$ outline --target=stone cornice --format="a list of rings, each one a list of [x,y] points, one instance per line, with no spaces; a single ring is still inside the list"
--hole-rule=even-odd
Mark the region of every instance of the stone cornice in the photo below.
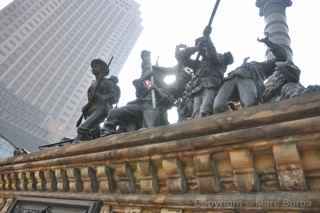
[[[253,212],[290,210],[305,211],[318,211],[320,207],[320,142],[320,95],[307,95],[274,104],[267,104],[227,113],[211,116],[200,120],[190,121],[174,125],[144,130],[102,138],[89,142],[50,149],[0,162],[0,211],[6,211],[19,196],[62,199],[95,200],[104,202],[101,213],[114,211],[124,213],[129,212],[148,213],[152,212],[163,213],[180,213],[184,210],[191,213],[209,209],[220,212],[246,211],[250,208]],[[225,206],[214,208],[210,205],[223,200]],[[283,207],[278,201],[285,202]]]

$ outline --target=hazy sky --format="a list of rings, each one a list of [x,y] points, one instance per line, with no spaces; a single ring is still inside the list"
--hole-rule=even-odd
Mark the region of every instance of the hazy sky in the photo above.
[[[0,10],[4,7],[11,2],[13,1],[11,0],[0,0]]]
[[[140,75],[140,67],[141,63],[140,54],[140,50],[147,49],[152,51],[154,64],[158,55],[160,65],[165,66],[173,66],[176,62],[173,55],[175,46],[181,43],[189,45],[193,45],[195,39],[201,35],[204,27],[207,23],[216,0],[137,0],[141,5],[140,9],[143,21],[142,24],[144,29],[129,57],[119,77],[122,94],[119,105],[123,105],[127,102],[135,98],[135,90],[131,82]],[[263,37],[264,22],[262,17],[258,15],[259,11],[255,6],[255,0],[221,0],[220,6],[213,22],[213,32],[211,36],[218,52],[232,51],[235,61],[228,71],[241,64],[244,58],[248,56],[253,60],[261,61],[264,60],[265,49],[264,45],[256,41],[257,37]],[[301,80],[304,85],[315,84],[320,84],[318,61],[318,52],[320,48],[319,42],[320,34],[319,26],[320,14],[318,11],[320,7],[320,0],[293,0],[293,6],[287,9],[288,22],[294,56],[294,62],[302,69]],[[12,0],[0,0],[0,8],[1,8]]]
[[[120,106],[135,98],[134,93],[134,88],[130,82],[140,75],[140,51],[144,49],[151,50],[154,64],[158,55],[160,59],[159,62],[161,66],[173,66],[176,62],[173,56],[175,45],[182,43],[189,45],[193,45],[195,39],[201,35],[203,30],[207,23],[216,0],[137,0],[141,5],[140,9],[143,22],[144,30],[131,53],[119,77],[122,94]],[[255,4],[255,0],[221,0],[220,6],[213,22],[213,32],[211,37],[218,51],[222,53],[228,51],[233,53],[235,60],[234,64],[227,70],[229,71],[241,64],[244,58],[248,56],[253,60],[263,61],[266,48],[264,45],[256,41],[257,37],[263,37],[264,22],[263,18],[259,16],[259,11]],[[302,71],[301,76],[301,80],[304,85],[315,84],[320,84],[318,62],[318,57],[320,33],[319,27],[320,14],[318,11],[320,7],[320,0],[301,0],[297,1],[293,0],[293,5],[287,9],[288,22],[291,39],[291,45],[294,54],[293,58],[295,63]],[[172,115],[170,120],[174,121],[176,118]]]

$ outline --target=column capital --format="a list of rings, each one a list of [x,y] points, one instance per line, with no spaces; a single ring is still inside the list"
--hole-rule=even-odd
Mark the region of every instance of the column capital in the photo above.
[[[260,16],[264,16],[264,9],[270,4],[279,4],[279,5],[284,7],[288,7],[292,5],[292,0],[256,0],[256,6],[260,9],[259,14]]]

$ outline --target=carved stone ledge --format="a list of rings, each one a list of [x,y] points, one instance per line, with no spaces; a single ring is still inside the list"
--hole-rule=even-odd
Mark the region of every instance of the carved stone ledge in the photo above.
[[[5,185],[4,174],[0,174],[0,190],[5,190]]]
[[[67,176],[69,185],[69,191],[72,192],[81,192],[83,189],[83,187],[80,174],[80,170],[77,168],[67,168],[66,171]]]
[[[98,190],[98,186],[96,176],[96,172],[93,168],[89,167],[85,167],[80,169],[82,183],[83,185],[83,191],[88,193],[93,192],[97,192]]]
[[[57,181],[55,175],[55,173],[51,170],[46,170],[45,172],[44,170],[44,175],[46,187],[46,190],[49,192],[53,192],[57,190]]]
[[[157,172],[154,163],[150,160],[148,161],[139,161],[137,164],[137,175],[139,178],[139,180],[136,180],[140,182],[140,188],[141,192],[146,193],[155,193],[159,192],[159,183],[157,175]]]
[[[98,187],[98,191],[102,193],[106,193],[113,192],[114,190],[114,181],[112,175],[112,170],[110,167],[104,166],[97,166],[96,169],[96,174]]]
[[[34,174],[36,182],[36,190],[41,191],[45,191],[46,189],[45,179],[43,171],[36,171]]]
[[[11,178],[10,176],[11,180],[12,184],[11,183],[12,190],[18,190],[20,189],[20,185],[17,173],[11,173]]]
[[[196,171],[198,187],[200,193],[214,193],[219,192],[221,191],[221,187],[219,179],[218,174],[217,166],[215,161],[210,158],[212,157],[208,154],[204,154],[206,155],[200,155],[196,156],[193,158],[195,171]]]
[[[106,213],[123,213],[127,212],[152,213],[175,213],[183,211],[183,213],[270,212],[289,212],[290,208],[276,208],[264,209],[256,205],[257,201],[261,202],[286,199],[294,201],[299,200],[311,202],[312,206],[292,208],[294,212],[320,212],[320,96],[296,101],[290,100],[283,105],[265,105],[242,110],[175,125],[144,130],[97,139],[91,142],[50,149],[6,160],[0,162],[0,210],[8,198],[28,197],[53,199],[88,200],[100,200],[104,205],[99,212]],[[245,206],[237,208],[219,209],[196,206],[197,199],[205,204],[223,200],[232,202],[243,201]],[[43,181],[45,186],[43,191]]]
[[[11,190],[12,188],[12,182],[11,177],[9,173],[5,173],[7,174],[4,174],[4,178],[5,186],[4,188],[7,190]]]
[[[268,147],[268,150],[258,151],[254,153],[255,157],[254,156],[255,161],[255,165],[256,173],[257,173],[260,184],[260,190],[264,192],[270,192],[279,191],[280,189],[279,181],[277,173],[275,166],[275,161],[273,157],[272,150],[272,148]]]
[[[162,160],[162,168],[164,171],[167,177],[167,182],[166,180],[167,188],[169,193],[186,193],[188,189],[187,185],[187,181],[184,172],[182,161],[178,159],[166,159]]]
[[[254,168],[253,157],[252,153],[248,150],[234,150],[236,151],[231,151],[229,152],[231,164],[233,168],[234,178],[235,184],[240,192],[249,192],[258,191],[259,189],[258,190],[259,185],[257,176]]]
[[[290,191],[302,191],[306,190],[306,182],[303,170],[301,163],[300,156],[298,152],[296,144],[284,144],[278,145],[273,146],[273,151],[276,164],[276,169],[277,167],[279,181],[281,190]]]
[[[311,191],[320,191],[320,150],[314,149],[309,149],[305,150],[300,150],[302,164],[306,180],[308,187]]]
[[[219,174],[219,180],[221,185],[222,191],[227,192],[233,192],[237,191],[236,186],[234,180],[233,173],[233,169],[230,162],[230,158],[228,154],[224,153],[218,153],[220,154],[215,154],[215,156],[218,174]]]
[[[18,173],[18,177],[20,184],[20,190],[28,190],[28,181],[26,175],[26,173],[24,172],[20,172]]]
[[[55,175],[57,182],[57,190],[60,192],[65,192],[69,191],[69,184],[68,179],[66,173],[67,172],[63,169],[55,169]]]
[[[34,176],[34,172],[32,171],[28,171],[26,172],[27,186],[27,190],[30,191],[35,191],[36,189],[36,181]]]
[[[115,171],[116,181],[117,187],[121,193],[135,193],[136,191],[135,181],[134,177],[134,173],[132,169],[132,168],[128,162],[126,162],[119,165],[116,165]]]

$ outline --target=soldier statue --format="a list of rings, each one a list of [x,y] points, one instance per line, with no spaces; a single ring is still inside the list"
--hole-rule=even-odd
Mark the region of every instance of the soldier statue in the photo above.
[[[299,68],[294,64],[292,60],[288,60],[283,62],[276,62],[275,72],[265,81],[265,89],[262,98],[263,103],[270,102],[278,102],[287,99],[307,94],[314,93],[320,93],[320,85],[311,85],[305,88],[300,82],[300,74],[301,72]]]
[[[112,58],[108,64],[100,59],[94,59],[91,63],[92,73],[95,77],[95,79],[92,83],[87,92],[88,100],[87,104],[82,108],[82,115],[77,124],[78,130],[77,129],[78,134],[77,139],[80,140],[88,140],[100,137],[100,125],[105,119],[108,115],[109,112],[118,101],[120,96],[120,89],[117,84],[118,80],[117,77],[113,76],[109,78],[105,78],[109,73],[109,68]],[[82,116],[86,120],[81,124]]]
[[[276,63],[275,72],[269,77],[265,83],[265,90],[263,96],[263,102],[276,102],[301,95],[306,91],[305,87],[299,82],[301,70],[291,61],[286,61],[284,62],[280,62]]]
[[[184,66],[189,67],[193,70],[196,77],[192,80],[193,110],[192,117],[195,118],[203,117],[209,115],[213,113],[213,103],[216,95],[219,89],[223,82],[223,76],[226,70],[227,66],[233,63],[233,58],[232,53],[228,52],[224,54],[218,54],[210,38],[211,29],[208,25],[204,31],[203,36],[197,39],[194,47],[185,48],[183,55],[183,60]],[[190,57],[195,53],[199,53],[195,60]]]
[[[193,81],[189,81],[186,85],[182,96],[177,99],[177,104],[178,120],[179,122],[190,119],[192,117],[193,109],[193,99],[191,94],[192,90],[191,83]]]
[[[284,48],[280,45],[274,43],[270,41],[268,35],[262,39],[258,39],[259,42],[263,42],[268,46],[275,57],[272,59],[262,62],[247,62],[249,58],[246,58],[241,66],[237,68],[233,71],[229,73],[218,93],[214,103],[214,112],[219,113],[223,112],[229,109],[229,101],[240,101],[241,107],[248,107],[262,102],[262,97],[265,89],[264,82],[268,77],[274,73],[277,61],[278,62],[287,60],[287,54]]]
[[[111,110],[107,119],[104,124],[104,135],[114,134],[115,133],[126,132],[136,130],[145,127],[145,128],[168,124],[166,111],[169,107],[173,105],[174,99],[169,92],[162,88],[158,86],[159,84],[155,78],[152,83],[152,77],[153,75],[151,63],[151,53],[145,50],[141,52],[142,63],[141,67],[142,69],[142,73],[140,78],[133,81],[136,91],[136,99],[130,102],[125,106]],[[154,108],[154,101],[156,101],[156,108]],[[152,93],[154,90],[154,96]]]

